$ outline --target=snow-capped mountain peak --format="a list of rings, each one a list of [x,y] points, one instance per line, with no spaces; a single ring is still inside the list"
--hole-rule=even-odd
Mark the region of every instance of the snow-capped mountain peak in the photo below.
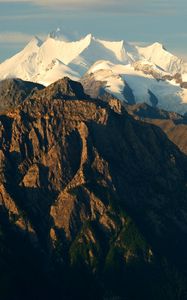
[[[158,42],[154,42],[154,43],[147,47],[154,49],[162,49],[166,50],[163,44]]]
[[[31,51],[35,48],[36,49],[38,49],[43,43],[42,41],[39,37],[35,36],[31,39],[31,40],[26,46],[24,49],[24,50]]]
[[[48,38],[54,39],[57,40],[67,41],[69,40],[68,38],[64,33],[61,28],[58,27],[58,28],[54,30],[49,33]]]
[[[165,71],[170,73],[173,75],[174,75],[179,72],[179,73],[182,72],[183,60],[174,55],[167,51],[163,45],[157,42],[150,45],[151,46],[143,47],[137,47],[139,54],[147,60],[153,63],[158,66]]]
[[[136,102],[146,102],[150,104],[150,96],[155,98],[153,102],[159,105],[163,108],[179,112],[183,112],[187,111],[187,97],[187,90],[182,88],[186,86],[183,80],[187,78],[186,65],[180,58],[167,51],[162,44],[157,42],[145,47],[137,46],[124,40],[114,41],[108,41],[94,37],[91,33],[78,40],[72,41],[66,38],[62,30],[59,28],[51,32],[43,42],[38,37],[34,37],[25,47],[24,49],[9,59],[0,64],[0,79],[19,77],[24,80],[32,81],[48,85],[62,77],[67,76],[74,80],[80,80],[86,73],[86,80],[98,80],[105,83],[103,88],[110,92],[120,99],[126,101],[127,89],[131,90],[130,94]]]

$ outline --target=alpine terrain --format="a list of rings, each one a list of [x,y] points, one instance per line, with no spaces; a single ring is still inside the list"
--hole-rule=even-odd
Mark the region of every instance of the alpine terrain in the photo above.
[[[17,76],[38,82],[47,83],[47,87],[37,83],[10,78],[1,81],[0,86],[0,299],[12,300],[29,299],[76,299],[163,300],[187,300],[187,165],[186,148],[166,130],[162,131],[164,119],[173,128],[179,124],[185,126],[185,117],[142,104],[129,105],[106,93],[101,97],[91,97],[86,94],[81,83],[66,77],[50,84],[55,78],[64,72],[79,78],[96,59],[107,58],[114,62],[101,62],[102,67],[111,65],[111,69],[94,71],[112,75],[112,68],[127,70],[137,75],[128,74],[127,79],[139,78],[174,89],[182,89],[174,80],[156,79],[134,68],[134,59],[144,55],[154,66],[163,61],[148,48],[144,49],[127,45],[123,42],[113,43],[98,41],[89,36],[83,40],[72,44],[50,37],[43,43],[35,39],[19,54],[1,65],[1,76],[5,78]],[[182,72],[182,62],[162,49],[169,61],[164,60],[161,74]],[[126,85],[123,73],[107,76],[105,82],[112,76]],[[100,83],[94,82],[95,90],[99,92]],[[88,52],[98,50],[93,58]],[[112,88],[113,80],[110,87],[106,82],[107,90]],[[53,51],[47,51],[48,47],[53,47]],[[57,60],[50,64],[55,55]],[[129,94],[131,89],[129,80]]]
[[[151,106],[161,108],[170,111],[174,111],[183,114],[187,111],[187,65],[183,60],[167,51],[162,44],[157,42],[147,46],[141,47],[127,42],[123,40],[119,41],[106,41],[98,39],[89,34],[83,38],[77,41],[68,41],[58,29],[56,31],[49,34],[46,40],[43,41],[36,37],[32,39],[26,47],[20,52],[0,64],[0,80],[11,78],[17,78],[42,84],[46,86],[63,77],[67,76],[73,80],[80,80],[87,89],[87,93],[92,93],[88,88],[95,86],[95,82],[100,83],[99,93],[103,93],[104,90],[112,94],[119,99],[128,103],[140,103],[145,102]]]

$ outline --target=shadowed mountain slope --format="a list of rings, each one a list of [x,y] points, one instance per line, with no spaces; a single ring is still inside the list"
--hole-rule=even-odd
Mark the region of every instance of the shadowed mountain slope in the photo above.
[[[40,90],[44,88],[45,87],[39,84],[26,81],[24,81],[20,79],[7,79],[0,82],[0,113],[1,113],[17,106],[17,105],[21,103],[30,95],[35,91]]]
[[[5,279],[4,290],[0,289],[0,294],[13,299],[13,295],[22,300],[27,293],[27,299],[42,299],[110,299],[115,296],[121,299],[181,299],[186,297],[187,243],[187,159],[159,128],[153,125],[134,120],[118,100],[112,99],[107,103],[101,100],[88,98],[84,93],[81,85],[65,78],[40,91],[36,92],[14,109],[6,114],[0,116],[0,189],[1,237],[2,271],[0,276]],[[8,289],[9,284],[14,285],[14,289]],[[23,282],[20,288],[19,281]]]
[[[174,112],[168,112],[160,109],[154,108],[144,103],[143,104],[131,105],[133,106],[125,105],[125,106],[128,112],[135,117],[135,118],[151,124],[155,124],[155,125],[160,127],[167,135],[170,140],[178,146],[180,150],[186,154],[187,154],[187,120],[186,116],[183,116]]]

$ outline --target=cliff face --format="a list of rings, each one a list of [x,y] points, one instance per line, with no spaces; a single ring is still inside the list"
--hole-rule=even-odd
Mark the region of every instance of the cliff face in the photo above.
[[[66,78],[40,91],[35,92],[17,107],[0,116],[0,207],[2,232],[8,237],[13,234],[27,240],[36,253],[42,253],[48,272],[56,266],[77,267],[83,266],[97,276],[105,287],[104,292],[94,295],[92,299],[99,299],[107,295],[106,289],[113,295],[124,297],[123,285],[126,284],[128,299],[138,299],[139,293],[130,287],[133,281],[128,272],[129,265],[137,264],[138,268],[134,274],[142,274],[142,265],[152,267],[158,257],[165,257],[181,272],[186,271],[187,227],[187,192],[186,187],[187,159],[159,128],[153,125],[142,123],[133,119],[121,105],[118,100],[112,99],[108,103],[85,96],[81,85]],[[141,295],[146,299],[156,294],[155,289],[146,291],[144,286]],[[82,299],[88,297],[87,292],[80,290],[81,283],[74,289],[79,291]],[[71,288],[67,290],[67,299],[73,299],[69,295]],[[124,278],[115,282],[112,273],[118,278]],[[146,281],[151,274],[146,270]]]

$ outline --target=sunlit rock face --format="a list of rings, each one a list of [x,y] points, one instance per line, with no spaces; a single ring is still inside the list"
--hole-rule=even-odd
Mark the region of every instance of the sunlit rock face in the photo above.
[[[160,256],[173,262],[177,270],[185,270],[186,257],[187,211],[187,193],[186,188],[187,158],[167,137],[159,127],[137,120],[129,114],[120,101],[109,96],[107,100],[92,99],[85,94],[81,84],[73,81],[66,77],[45,88],[35,90],[19,103],[0,115],[0,208],[1,218],[0,225],[3,235],[11,241],[9,245],[2,239],[2,245],[11,250],[7,255],[11,262],[9,253],[14,249],[15,261],[19,258],[20,277],[23,281],[24,265],[34,281],[33,270],[38,272],[44,282],[45,290],[40,284],[41,294],[66,295],[73,297],[78,293],[81,297],[88,297],[93,282],[94,282],[93,297],[104,297],[109,292],[118,296],[131,295],[131,299],[136,299],[136,291],[132,287],[133,281],[136,288],[138,281],[129,277],[136,264],[138,268],[134,271],[137,277],[144,271],[147,279],[156,272],[157,262],[160,274],[165,271]],[[159,286],[151,286],[146,299],[155,292]],[[69,278],[74,289],[68,287]],[[20,262],[25,255],[25,263]],[[25,277],[25,283],[30,284]],[[50,285],[45,285],[50,279]],[[142,289],[141,295],[145,295]]]

